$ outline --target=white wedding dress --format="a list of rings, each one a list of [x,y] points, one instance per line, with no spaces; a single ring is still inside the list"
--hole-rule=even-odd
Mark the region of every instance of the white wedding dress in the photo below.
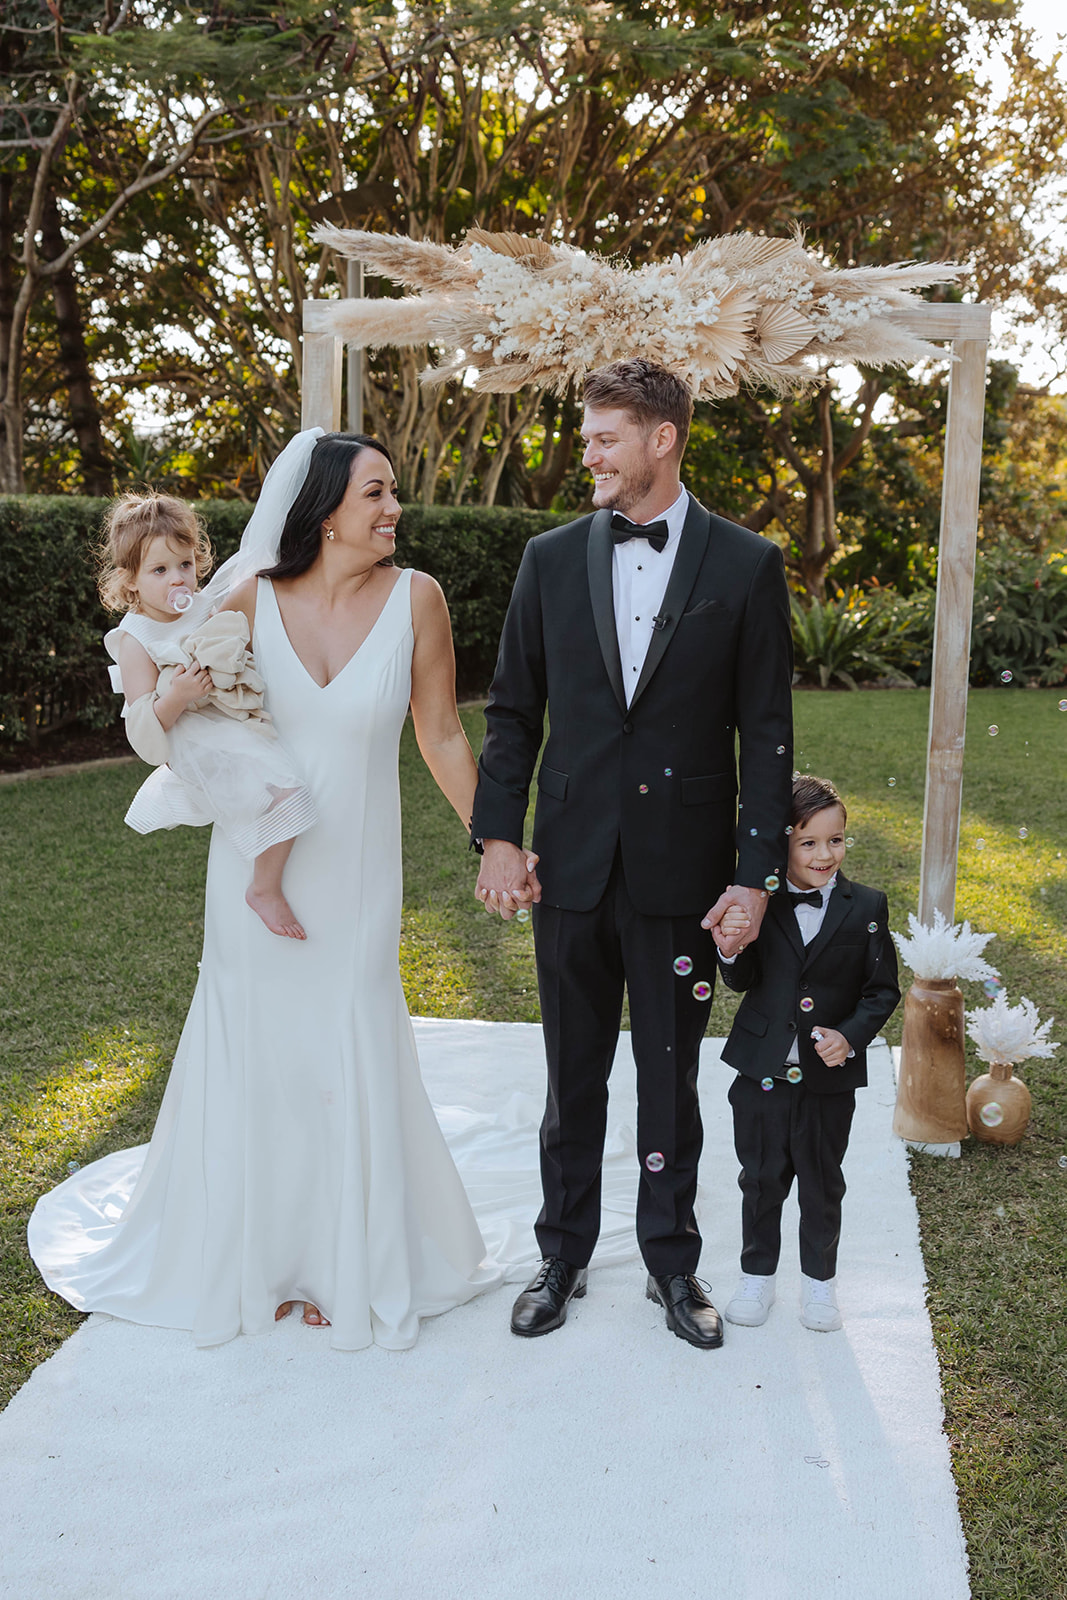
[[[458,1305],[498,1280],[421,1080],[397,962],[402,898],[398,743],[409,700],[413,641],[409,571],[401,571],[372,632],[340,673],[323,689],[312,680],[288,641],[271,583],[259,580],[253,649],[275,723],[313,797],[319,821],[296,840],[285,874],[285,891],[308,936],[305,943],[273,936],[243,902],[250,866],[216,828],[210,849],[201,971],[151,1144],[97,1161],[42,1198],[30,1222],[30,1250],[48,1284],[76,1306],[151,1325],[189,1329],[204,1347],[271,1328],[280,1302],[307,1299],[330,1319],[329,1339],[336,1348],[409,1347],[417,1337],[419,1320]]]

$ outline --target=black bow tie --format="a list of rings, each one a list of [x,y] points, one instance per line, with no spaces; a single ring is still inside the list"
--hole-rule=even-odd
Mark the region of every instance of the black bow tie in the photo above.
[[[612,539],[614,544],[624,543],[634,538],[645,538],[656,552],[662,552],[668,540],[669,530],[667,522],[662,520],[643,525],[634,523],[616,511],[611,518]]]
[[[822,906],[823,901],[821,892],[817,890],[802,893],[789,890],[790,903],[793,908],[801,904],[810,905],[818,908]]]

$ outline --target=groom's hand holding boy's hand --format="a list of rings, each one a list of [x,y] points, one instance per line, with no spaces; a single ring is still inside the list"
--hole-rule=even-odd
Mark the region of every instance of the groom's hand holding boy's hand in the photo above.
[[[535,871],[539,856],[523,850],[507,841],[486,839],[483,843],[483,853],[475,893],[488,913],[498,912],[503,920],[509,920],[518,912],[541,899],[541,887]]]
[[[732,885],[727,888],[702,920],[701,926],[710,931],[721,954],[730,959],[744,947],[756,940],[766,909],[768,896],[766,891],[739,885]],[[740,919],[733,916],[723,925],[730,907],[738,907],[747,914],[747,923],[741,925]]]

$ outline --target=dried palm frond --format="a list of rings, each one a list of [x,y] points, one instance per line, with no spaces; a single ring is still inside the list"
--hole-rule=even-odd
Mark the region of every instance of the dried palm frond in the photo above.
[[[762,304],[755,319],[754,332],[762,361],[772,368],[783,364],[810,344],[816,332],[815,324],[789,304]]]
[[[623,262],[521,234],[472,229],[458,248],[323,225],[312,237],[418,294],[400,301],[347,302],[340,334],[364,345],[435,343],[444,349],[443,361],[421,374],[427,385],[466,375],[477,391],[507,393],[529,384],[561,392],[595,368],[639,353],[679,374],[696,398],[715,399],[758,384],[782,392],[814,381],[828,362],[851,361],[874,367],[910,363],[940,352],[904,325],[918,290],[958,278],[961,266],[907,262],[876,268],[835,269],[805,247],[799,230],[786,240],[737,233],[704,241],[687,256],[633,268]]]
[[[556,254],[551,244],[541,239],[522,235],[515,232],[490,232],[477,227],[468,230],[466,237],[467,244],[478,244],[503,255],[507,255],[524,261],[533,267],[554,265]]]

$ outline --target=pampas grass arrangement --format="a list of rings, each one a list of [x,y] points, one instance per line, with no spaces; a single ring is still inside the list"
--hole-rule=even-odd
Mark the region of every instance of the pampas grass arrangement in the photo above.
[[[469,374],[475,390],[506,394],[528,385],[561,392],[590,371],[638,352],[681,376],[697,400],[734,395],[743,384],[785,392],[817,380],[820,363],[849,361],[875,367],[904,364],[942,353],[903,327],[918,290],[955,279],[963,268],[950,264],[834,269],[804,247],[801,235],[781,240],[741,233],[708,239],[687,255],[632,268],[625,262],[523,235],[471,229],[457,247],[325,225],[314,230],[313,239],[415,293],[402,298],[347,302],[335,330],[354,348],[431,344],[444,347],[444,360],[421,375],[432,386]]]
[[[1027,1085],[1013,1075],[1013,1066],[1032,1057],[1051,1057],[1059,1045],[1046,1037],[1055,1019],[1040,1023],[1037,1008],[1024,996],[1016,1006],[1009,1005],[1005,993],[999,993],[992,1004],[966,1013],[968,1033],[976,1046],[979,1058],[989,1064],[989,1071],[975,1079],[966,1093],[967,1124],[975,1137],[986,1144],[1015,1145],[1024,1136],[1031,1112],[1031,1097]]]

